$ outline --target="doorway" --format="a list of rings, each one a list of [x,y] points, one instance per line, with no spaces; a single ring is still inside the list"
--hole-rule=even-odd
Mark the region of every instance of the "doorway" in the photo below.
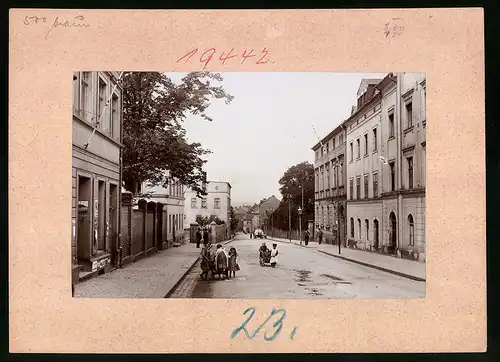
[[[98,235],[97,248],[100,252],[105,250],[106,227],[105,222],[106,222],[105,211],[105,181],[99,179],[98,184],[98,205],[97,203],[98,210],[96,220],[97,218]]]
[[[91,248],[91,216],[90,212],[92,185],[90,177],[78,176],[78,187],[77,192],[78,196],[77,213],[77,220],[78,220],[76,237],[77,237],[76,243],[77,247],[77,257],[79,261],[88,260],[90,256]]]
[[[378,250],[379,246],[379,223],[377,219],[376,218],[373,222],[374,232],[374,247],[375,251]]]
[[[119,207],[118,202],[118,186],[110,183],[109,204],[109,219],[110,217],[109,226],[110,239],[111,257],[111,264],[117,264],[117,238],[118,234],[117,229],[118,207]]]
[[[394,212],[391,212],[390,217],[389,215],[390,225],[390,233],[389,248],[389,252],[393,254],[396,250],[397,244],[397,223],[396,218]]]

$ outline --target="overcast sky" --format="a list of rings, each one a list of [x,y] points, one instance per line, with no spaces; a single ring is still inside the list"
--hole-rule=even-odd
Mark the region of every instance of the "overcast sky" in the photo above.
[[[384,73],[263,73],[244,72],[240,73],[222,73],[224,86],[227,92],[235,97],[228,106],[222,101],[213,101],[207,113],[214,121],[209,122],[197,116],[187,116],[185,127],[189,141],[196,141],[212,151],[205,168],[209,180],[228,181],[232,186],[232,204],[257,202],[261,199],[273,195],[281,199],[278,181],[289,167],[304,161],[314,162],[313,146],[350,115],[351,107],[356,104],[356,93],[362,78],[383,78]],[[167,73],[175,81],[179,81],[186,73]]]

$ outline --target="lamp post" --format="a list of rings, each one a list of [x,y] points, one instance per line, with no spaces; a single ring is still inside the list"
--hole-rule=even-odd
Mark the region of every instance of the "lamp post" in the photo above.
[[[302,245],[302,237],[301,220],[302,212],[302,208],[300,208],[298,209],[299,219],[299,233],[300,245]]]
[[[288,199],[288,210],[289,218],[288,216],[289,222],[289,242],[291,242],[291,217],[290,200],[290,196]]]

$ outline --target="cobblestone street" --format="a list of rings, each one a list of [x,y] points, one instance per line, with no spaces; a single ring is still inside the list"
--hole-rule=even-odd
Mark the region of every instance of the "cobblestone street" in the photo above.
[[[170,298],[245,298],[249,299],[264,298],[420,298],[425,297],[425,282],[416,281],[343,260],[321,253],[315,248],[307,248],[299,246],[294,243],[278,242],[279,262],[276,268],[266,267],[260,267],[258,260],[258,248],[264,240],[269,248],[274,241],[263,239],[249,239],[248,235],[238,234],[233,242],[227,245],[226,250],[233,246],[237,249],[241,270],[237,272],[235,279],[205,281],[200,279],[200,266],[198,262],[173,292]]]

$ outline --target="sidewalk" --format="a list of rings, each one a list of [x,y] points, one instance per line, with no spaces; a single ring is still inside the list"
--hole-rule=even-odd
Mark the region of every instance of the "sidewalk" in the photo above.
[[[73,296],[83,298],[165,298],[180,282],[191,269],[198,260],[201,252],[201,247],[196,249],[196,244],[192,243],[185,243],[180,246],[167,249],[155,255],[141,259],[124,267],[79,283],[75,285],[75,292]],[[226,244],[234,240],[231,239],[221,244]]]
[[[342,247],[339,255],[338,245],[324,244],[320,245],[315,241],[308,244],[307,248],[314,249],[322,253],[351,262],[366,266],[397,275],[414,280],[426,282],[426,263],[399,258],[394,256],[365,251]],[[288,239],[272,238],[276,241],[290,243]],[[292,242],[299,246],[306,247],[303,242],[301,246],[299,240],[292,240]]]

